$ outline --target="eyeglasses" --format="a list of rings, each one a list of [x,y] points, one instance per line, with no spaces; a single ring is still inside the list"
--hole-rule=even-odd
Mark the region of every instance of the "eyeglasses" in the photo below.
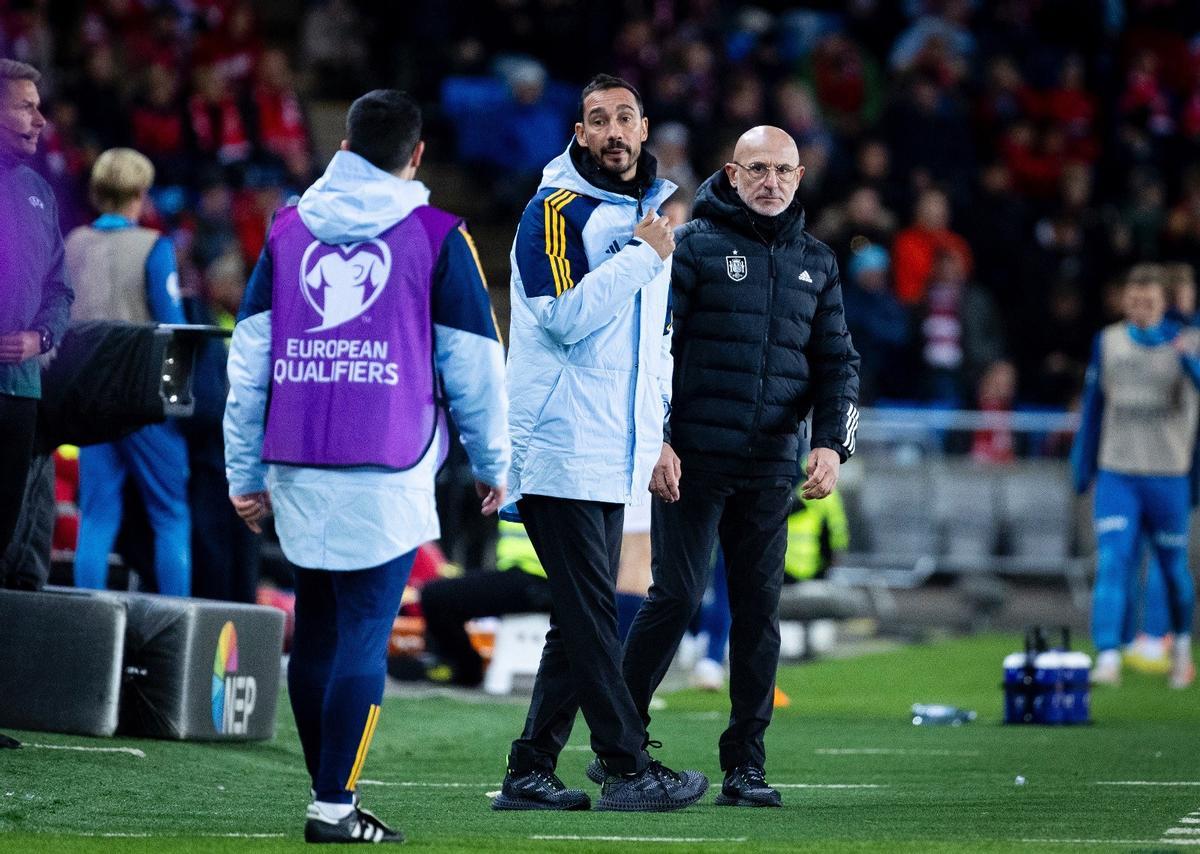
[[[773,170],[780,183],[786,183],[795,180],[799,175],[800,167],[786,164],[775,165],[759,162],[754,162],[747,165],[732,160],[732,164],[746,171],[756,181],[763,181],[769,172]]]

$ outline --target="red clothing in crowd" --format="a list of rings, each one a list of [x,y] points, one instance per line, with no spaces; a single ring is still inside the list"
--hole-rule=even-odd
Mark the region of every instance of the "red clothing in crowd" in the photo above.
[[[149,104],[141,104],[134,107],[131,118],[134,148],[152,158],[173,155],[183,150],[185,143],[185,133],[183,117],[179,109],[173,106],[165,108],[157,108]]]
[[[293,89],[277,89],[260,84],[254,88],[253,98],[257,113],[259,136],[263,148],[283,158],[305,150],[309,144],[305,117],[297,95]]]
[[[921,302],[925,295],[927,285],[939,251],[950,251],[960,256],[968,277],[973,267],[973,255],[965,239],[948,229],[930,230],[917,225],[901,231],[897,236],[893,246],[893,266],[896,296],[903,303],[910,306]]]
[[[245,161],[251,154],[251,143],[238,105],[232,94],[226,94],[219,102],[213,103],[198,95],[193,95],[188,104],[191,125],[198,148],[202,153],[216,157],[223,164]]]

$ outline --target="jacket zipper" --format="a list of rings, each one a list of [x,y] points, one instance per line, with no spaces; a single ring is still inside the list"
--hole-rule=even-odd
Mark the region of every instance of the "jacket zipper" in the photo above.
[[[762,415],[770,329],[772,318],[776,278],[776,268],[774,256],[774,243],[767,244],[763,241],[767,245],[769,266],[769,286],[766,316],[762,338],[762,343],[759,374],[757,383],[756,404],[755,413],[748,445],[748,452],[753,453],[753,443],[757,438]]]
[[[636,192],[637,208],[637,220],[639,223],[644,216],[643,211],[643,188],[639,185]]]

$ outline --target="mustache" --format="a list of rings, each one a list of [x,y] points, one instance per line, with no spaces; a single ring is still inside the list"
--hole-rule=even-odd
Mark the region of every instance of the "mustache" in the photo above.
[[[631,149],[629,145],[621,142],[616,142],[605,146],[602,150],[605,153],[621,151],[631,153]]]

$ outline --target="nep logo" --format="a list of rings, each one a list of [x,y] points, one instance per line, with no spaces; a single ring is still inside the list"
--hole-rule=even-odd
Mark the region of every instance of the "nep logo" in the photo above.
[[[342,246],[333,246],[314,241],[308,246],[302,258],[300,273],[302,293],[309,304],[322,318],[322,322],[307,332],[319,332],[341,325],[361,315],[380,297],[391,273],[392,259],[389,247],[382,241],[376,239]]]
[[[214,726],[219,734],[246,734],[250,716],[254,710],[257,691],[256,679],[252,676],[238,675],[238,650],[236,629],[232,621],[227,621],[221,630],[215,655],[212,688],[212,711]]]

